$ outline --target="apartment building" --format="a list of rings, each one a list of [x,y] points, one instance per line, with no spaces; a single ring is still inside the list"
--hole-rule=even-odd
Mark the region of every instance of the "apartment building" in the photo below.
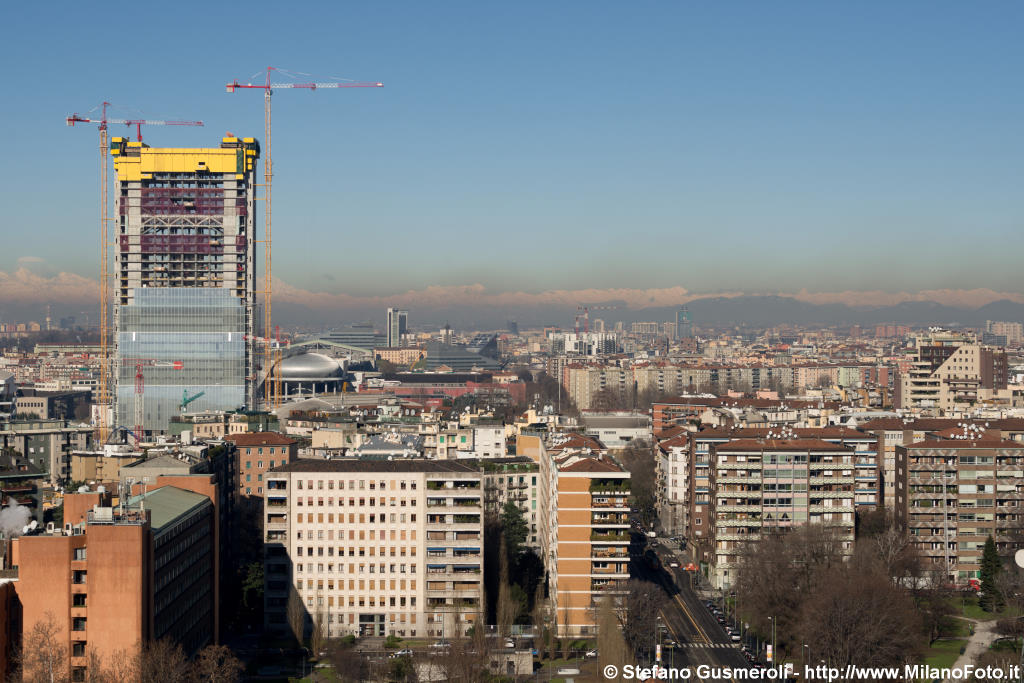
[[[90,426],[63,420],[31,419],[27,420],[13,419],[6,421],[0,421],[0,444],[4,448],[11,448],[19,452],[29,460],[34,467],[47,474],[50,483],[63,485],[71,482],[71,452],[77,450],[86,450],[91,443],[93,430]]]
[[[945,415],[952,416],[965,415],[981,400],[992,397],[996,391],[1007,389],[1008,370],[1006,350],[980,345],[973,337],[959,333],[935,330],[916,338],[913,352],[901,371],[897,385],[896,405],[900,408],[934,416]]]
[[[982,549],[988,536],[992,535],[1001,553],[1009,553],[1020,545],[1024,516],[1019,507],[1024,491],[1024,448],[1022,444],[986,434],[983,429],[967,428],[943,438],[930,438],[914,443],[895,446],[897,469],[895,511],[898,519],[906,525],[916,546],[929,565],[947,582],[965,586],[980,579]]]
[[[656,492],[658,515],[664,532],[669,535],[686,535],[689,519],[687,502],[690,498],[689,488],[690,484],[690,449],[689,436],[684,432],[658,442],[656,454]]]
[[[820,524],[834,530],[846,550],[852,552],[855,523],[855,477],[856,455],[851,448],[818,439],[803,438],[759,439],[736,440],[712,446],[712,465],[715,472],[712,521],[714,565],[710,574],[714,587],[727,590],[735,583],[737,563],[744,545],[758,540],[766,533],[782,531],[807,524]]]
[[[562,447],[560,451],[549,451],[540,437],[521,435],[518,444],[521,450],[538,461],[541,475],[541,510],[540,525],[542,558],[548,571],[549,591],[554,600],[556,629],[561,637],[589,636],[595,634],[597,608],[601,600],[610,599],[614,608],[622,607],[629,575],[629,516],[630,475],[615,460],[598,449]]]
[[[540,473],[538,463],[524,456],[473,461],[461,461],[470,466],[480,467],[483,477],[485,511],[489,514],[500,515],[505,505],[511,501],[520,509],[528,526],[527,545],[536,550],[540,550],[538,527],[539,505],[539,480]]]
[[[344,636],[448,637],[469,630],[483,606],[483,479],[480,470],[455,461],[415,460],[378,461],[346,459],[342,460],[300,460],[274,468],[265,476],[265,626],[270,630],[291,629],[289,611],[299,610],[307,634],[319,622],[328,638]]]
[[[265,487],[264,478],[272,468],[296,461],[298,457],[298,440],[275,432],[255,432],[227,435],[226,440],[234,443],[238,450],[237,487],[240,496],[255,497],[259,499],[263,495]]]
[[[63,529],[20,537],[12,541],[9,565],[16,569],[18,580],[14,583],[22,608],[24,634],[36,624],[54,618],[68,658],[72,680],[87,680],[90,654],[108,660],[120,651],[134,652],[138,645],[165,638],[181,645],[188,657],[216,639],[219,615],[216,515],[210,497],[167,485],[129,500],[125,506],[107,507],[97,505],[88,510],[84,521],[68,522]],[[68,494],[73,509],[76,494]]]

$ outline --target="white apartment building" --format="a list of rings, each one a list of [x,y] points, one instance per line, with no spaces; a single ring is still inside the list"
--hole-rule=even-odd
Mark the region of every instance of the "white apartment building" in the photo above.
[[[689,464],[690,444],[688,435],[682,434],[661,442],[657,446],[656,457],[657,509],[663,530],[670,535],[685,535],[689,519],[688,513],[689,499]]]
[[[355,635],[414,637],[447,637],[468,631],[482,607],[483,583],[483,504],[481,471],[454,461],[412,460],[375,461],[349,459],[341,460],[300,460],[267,472],[264,502],[265,554],[265,625],[270,631],[291,629],[289,614],[299,604],[306,634],[319,622],[328,638]]]

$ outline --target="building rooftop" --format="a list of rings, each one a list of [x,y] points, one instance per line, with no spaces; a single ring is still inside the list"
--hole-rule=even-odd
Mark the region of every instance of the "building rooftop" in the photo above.
[[[154,533],[158,533],[184,515],[207,504],[212,505],[206,496],[171,486],[165,486],[158,489],[133,497],[129,499],[129,506],[138,507],[142,504],[150,511],[150,525]]]
[[[250,433],[243,433],[224,436],[225,440],[231,441],[240,447],[291,445],[297,443],[297,440],[282,434],[274,432],[254,432]]]
[[[738,451],[798,451],[802,452],[811,451],[823,451],[852,452],[848,447],[819,439],[808,438],[786,439],[758,439],[738,439],[718,446],[718,450],[727,452]]]
[[[316,472],[391,473],[412,473],[416,472],[439,473],[462,473],[479,474],[479,470],[457,461],[416,459],[388,460],[365,460],[356,458],[332,459],[331,460],[309,459],[301,459],[291,463],[273,468],[270,472],[275,473],[302,472],[312,473]]]

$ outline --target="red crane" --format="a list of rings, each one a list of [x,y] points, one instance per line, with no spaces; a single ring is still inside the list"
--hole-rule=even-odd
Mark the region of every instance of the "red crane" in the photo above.
[[[201,121],[163,120],[107,118],[106,109],[111,103],[106,102],[102,102],[102,119],[96,119],[87,118],[74,113],[66,118],[67,125],[72,126],[76,123],[99,123],[102,129],[111,124],[121,124],[136,127],[137,141],[142,142],[141,129],[142,125],[194,126],[202,126],[205,124]]]
[[[226,92],[232,93],[239,89],[264,89],[265,109],[264,171],[265,230],[264,244],[265,260],[264,311],[264,335],[270,335],[272,328],[272,276],[271,249],[272,245],[271,208],[271,195],[273,172],[271,148],[271,97],[274,89],[307,89],[313,91],[321,89],[370,88],[384,87],[382,82],[364,82],[348,80],[292,82],[271,83],[272,72],[279,72],[294,78],[298,76],[309,77],[309,74],[297,73],[274,67],[267,67],[264,84],[249,82],[241,83],[236,79],[226,85]],[[264,395],[266,402],[275,407],[280,406],[281,396],[281,384],[278,368],[274,363],[274,352],[269,344],[264,344],[264,365],[268,370],[264,385]]]

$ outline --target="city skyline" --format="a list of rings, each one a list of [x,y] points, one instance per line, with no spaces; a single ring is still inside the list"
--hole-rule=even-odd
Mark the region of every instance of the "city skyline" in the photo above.
[[[1020,201],[1013,180],[1021,176],[1024,142],[1014,133],[1024,102],[1002,77],[1022,61],[1012,29],[1023,10],[1011,3],[975,7],[917,3],[849,8],[745,3],[738,7],[576,5],[491,8],[461,5],[338,8],[307,5],[321,19],[312,23],[270,7],[236,16],[216,7],[198,25],[187,10],[170,18],[143,11],[137,21],[160,20],[163,31],[188,43],[213,41],[223,24],[251,33],[270,17],[277,31],[271,47],[223,57],[186,53],[173,69],[101,59],[103,46],[87,28],[107,24],[86,8],[70,8],[45,24],[32,6],[16,10],[23,30],[4,46],[9,55],[45,52],[33,71],[12,73],[11,89],[34,92],[5,115],[19,131],[3,174],[11,228],[0,262],[0,282],[45,300],[52,285],[81,292],[97,273],[94,127],[60,128],[63,117],[109,99],[131,115],[205,120],[206,128],[144,128],[145,142],[158,146],[209,146],[225,131],[262,137],[260,98],[223,92],[223,84],[273,65],[386,83],[379,91],[290,92],[275,99],[275,272],[287,293],[337,301],[379,297],[403,306],[462,291],[507,295],[597,290],[673,291],[701,294],[900,292],[989,289],[1008,295],[1023,290],[1012,247],[1020,246]],[[121,51],[142,50],[151,33],[142,31],[119,38]],[[1003,249],[963,248],[970,234],[983,234]],[[332,21],[353,28],[337,38]],[[48,201],[52,186],[60,188],[62,201]]]

